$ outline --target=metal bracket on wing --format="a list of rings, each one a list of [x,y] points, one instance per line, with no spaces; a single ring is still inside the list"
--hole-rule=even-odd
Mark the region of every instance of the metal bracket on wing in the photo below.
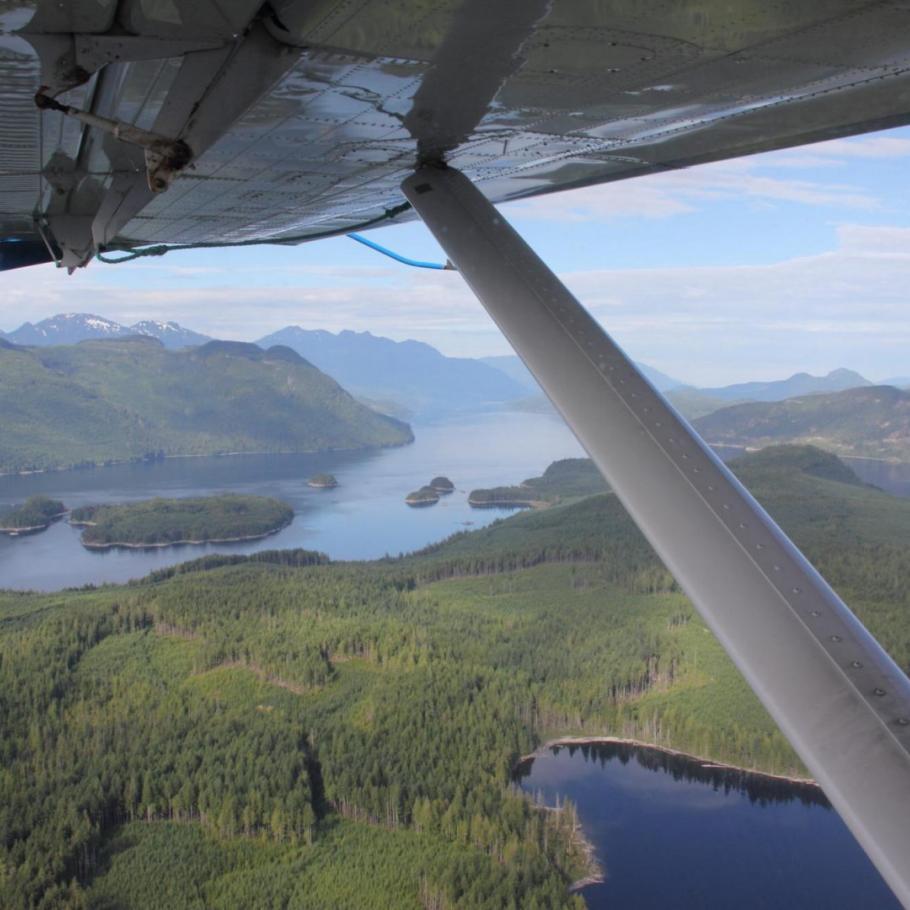
[[[57,263],[71,270],[87,264],[98,250],[113,242],[125,226],[230,129],[299,60],[303,49],[276,41],[265,26],[270,11],[267,4],[243,26],[221,40],[166,39],[125,34],[81,35],[22,32],[39,50],[45,84],[36,97],[37,105],[52,118],[60,115],[80,121],[87,128],[77,154],[71,154],[65,170],[66,184],[54,184],[50,168],[44,176],[56,195],[40,211],[52,240],[49,246]],[[180,60],[148,130],[126,122],[131,105],[122,96],[133,62],[163,57]],[[107,163],[106,179],[98,180],[98,173],[88,176],[87,151],[93,148],[92,133],[98,131],[128,144],[108,143],[99,158]],[[86,102],[79,106],[60,103],[56,96],[84,82]],[[143,148],[142,160],[128,146]]]
[[[454,169],[426,166],[403,182],[405,195],[580,440],[630,514],[700,612],[901,901],[910,908],[910,681],[761,507],[473,184]]]
[[[61,103],[40,90],[35,97],[35,104],[41,110],[53,110],[80,121],[84,124],[110,134],[121,141],[144,148],[148,187],[154,193],[160,193],[167,189],[177,174],[191,162],[193,155],[191,149],[182,139],[171,139],[128,123],[105,117]]]

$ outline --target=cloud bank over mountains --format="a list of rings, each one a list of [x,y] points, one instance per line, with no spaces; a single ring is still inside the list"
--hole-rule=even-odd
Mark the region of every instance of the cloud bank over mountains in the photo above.
[[[821,373],[845,364],[871,377],[907,373],[905,353],[910,337],[906,297],[910,279],[910,208],[903,201],[910,188],[910,129],[715,164],[512,204],[505,212],[525,232],[573,290],[632,355],[704,386],[781,375],[803,369]],[[417,338],[453,356],[486,356],[509,352],[495,327],[456,274],[423,272],[388,266],[344,239],[284,250],[249,249],[170,254],[166,259],[108,268],[97,264],[71,278],[48,266],[5,274],[0,328],[9,331],[24,320],[36,321],[55,311],[106,312],[126,326],[146,317],[189,324],[213,337],[244,339],[291,324],[327,330],[366,330],[398,340]],[[609,254],[625,233],[649,227],[679,244],[642,241],[634,267]],[[382,241],[410,248],[428,243],[421,225],[408,225],[383,231]],[[684,247],[693,226],[718,240],[718,249]],[[590,256],[577,255],[578,237],[592,241]],[[737,232],[734,253],[722,245],[724,235]],[[774,247],[775,234],[787,235],[783,253]]]

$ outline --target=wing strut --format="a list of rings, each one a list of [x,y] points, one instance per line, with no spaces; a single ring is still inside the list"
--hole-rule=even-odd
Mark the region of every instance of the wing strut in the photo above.
[[[756,692],[904,906],[910,907],[910,681],[760,506],[473,184],[455,169],[425,166],[404,181],[402,190],[579,439],[635,521]]]

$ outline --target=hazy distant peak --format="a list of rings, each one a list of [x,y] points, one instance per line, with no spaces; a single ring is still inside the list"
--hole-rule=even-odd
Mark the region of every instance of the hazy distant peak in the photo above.
[[[806,372],[798,372],[784,380],[760,381],[734,384],[722,387],[698,389],[700,392],[718,399],[746,401],[779,401],[798,396],[838,392],[849,389],[870,386],[871,382],[855,371],[844,368],[838,368],[823,376],[815,376]]]
[[[7,338],[17,344],[29,346],[41,346],[76,343],[85,339],[119,337],[131,334],[130,330],[116,322],[94,314],[78,313],[61,313],[35,323],[26,322],[16,330],[7,334]]]
[[[84,313],[61,313],[35,323],[25,322],[16,330],[5,335],[7,339],[17,344],[28,346],[47,346],[72,344],[87,340],[107,338],[121,338],[133,335],[142,335],[156,338],[169,348],[199,345],[209,340],[208,336],[186,329],[175,322],[167,321],[143,320],[129,327],[96,314]]]
[[[131,332],[124,335],[115,335],[108,337],[90,337],[76,343],[80,345],[95,344],[125,344],[148,345],[156,347],[164,347],[163,343],[156,337]]]
[[[417,416],[436,417],[445,412],[491,407],[526,397],[525,389],[509,376],[481,361],[469,358],[448,357],[430,345],[416,340],[398,341],[370,333],[345,330],[335,333],[319,330],[306,330],[299,326],[288,326],[260,339],[257,344],[266,349],[279,344],[291,348],[313,365],[336,379],[343,387],[367,400],[384,403]]]

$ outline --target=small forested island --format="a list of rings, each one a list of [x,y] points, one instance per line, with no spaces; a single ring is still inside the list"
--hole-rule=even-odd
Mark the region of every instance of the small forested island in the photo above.
[[[0,532],[13,536],[32,533],[45,530],[51,523],[64,515],[67,507],[61,501],[52,499],[43,495],[36,495],[29,498],[20,506],[4,511],[0,511]]]
[[[406,504],[413,507],[421,507],[433,505],[439,502],[440,497],[438,492],[430,486],[424,486],[419,489],[408,494],[405,500]]]
[[[433,490],[442,495],[446,495],[451,493],[454,491],[455,487],[452,481],[447,476],[436,476],[431,481],[429,485]]]
[[[319,489],[332,489],[338,486],[338,482],[334,475],[327,473],[317,473],[308,479],[307,484],[309,487]]]
[[[118,547],[131,548],[159,547],[183,544],[222,543],[258,539],[274,533],[288,525],[293,518],[293,510],[286,504],[277,499],[252,495],[223,494],[213,496],[179,499],[158,498],[132,503],[81,507],[71,511],[70,524],[84,528],[81,540],[86,548],[99,549]]]

